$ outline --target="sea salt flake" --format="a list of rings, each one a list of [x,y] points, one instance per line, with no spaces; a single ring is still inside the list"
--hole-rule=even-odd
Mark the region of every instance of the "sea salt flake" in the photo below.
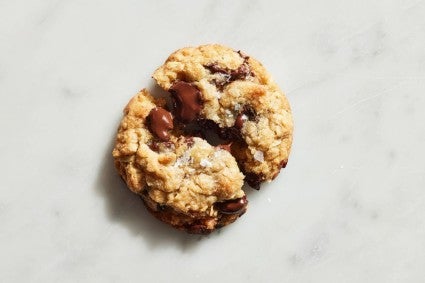
[[[205,159],[201,159],[200,164],[202,167],[212,167],[212,164],[209,160]]]
[[[190,152],[185,152],[182,156],[177,159],[174,165],[176,167],[183,166],[181,165],[187,164],[191,161],[191,157],[189,153]]]
[[[264,155],[262,151],[256,151],[254,154],[254,159],[260,162],[264,162]]]

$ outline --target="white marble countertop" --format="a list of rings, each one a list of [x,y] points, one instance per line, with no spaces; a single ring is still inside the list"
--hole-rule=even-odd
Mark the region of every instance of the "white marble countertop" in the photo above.
[[[0,153],[1,157],[0,240],[0,282],[424,282],[425,272],[425,1],[365,1],[133,1],[95,1],[17,0],[0,2]],[[246,215],[232,225],[207,237],[191,236],[175,231],[152,218],[145,210],[139,198],[126,190],[113,168],[110,152],[122,109],[130,97],[143,87],[152,87],[151,74],[175,48],[206,43],[221,43],[242,50],[263,62],[287,95],[292,105],[296,129],[292,154],[288,166],[274,183],[266,186],[259,192],[250,190],[250,208]]]

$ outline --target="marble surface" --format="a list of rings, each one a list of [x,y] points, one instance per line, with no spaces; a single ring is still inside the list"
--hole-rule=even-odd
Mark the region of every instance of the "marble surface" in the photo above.
[[[96,1],[17,0],[0,2],[0,157],[1,191],[0,206],[0,282],[423,282],[425,275],[425,3],[419,0],[357,1],[134,1]],[[249,190],[250,209],[237,223],[207,237],[191,236],[172,230],[149,216],[138,198],[126,190],[113,168],[110,151],[123,106],[142,87],[154,87],[149,75],[176,49],[184,46],[218,42],[240,49],[262,61],[288,96],[293,110],[296,130],[292,155],[287,168],[274,183],[264,186],[260,192]]]

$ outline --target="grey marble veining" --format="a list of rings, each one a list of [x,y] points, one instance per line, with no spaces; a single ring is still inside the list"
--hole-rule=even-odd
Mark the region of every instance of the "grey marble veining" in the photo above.
[[[1,158],[0,215],[0,282],[7,282],[267,282],[422,282],[424,277],[425,252],[425,121],[425,2],[416,0],[360,1],[246,1],[31,1],[0,1],[0,154]],[[115,172],[110,152],[122,109],[130,97],[143,87],[154,88],[150,75],[166,58],[169,53],[180,47],[215,42],[225,44],[244,51],[262,61],[290,99],[295,121],[294,149],[287,167],[274,183],[265,185],[260,192],[248,190],[250,209],[237,223],[206,237],[186,235],[173,230],[153,219],[145,210],[139,199],[127,190]]]

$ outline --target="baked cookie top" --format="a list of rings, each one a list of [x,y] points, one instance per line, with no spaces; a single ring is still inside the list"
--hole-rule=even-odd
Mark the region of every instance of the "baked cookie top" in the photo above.
[[[154,72],[153,77],[161,87],[172,94],[176,102],[175,109],[176,118],[185,123],[196,121],[208,124],[214,123],[223,138],[232,141],[231,152],[236,158],[250,185],[257,188],[261,182],[273,180],[278,174],[281,168],[286,166],[292,142],[293,123],[289,104],[283,93],[272,79],[261,63],[241,52],[219,45],[204,45],[197,47],[188,47],[178,50],[170,55],[164,64]]]
[[[234,157],[227,151],[219,147],[214,147],[201,138],[180,136],[174,128],[172,115],[164,108],[165,100],[155,99],[145,90],[141,90],[128,104],[124,110],[124,116],[119,126],[116,143],[113,153],[116,167],[127,184],[132,191],[142,195],[159,205],[170,208],[176,213],[184,215],[194,215],[214,217],[220,212],[220,206],[216,203],[222,203],[226,201],[243,197],[244,193],[241,189],[244,177],[240,171]]]

